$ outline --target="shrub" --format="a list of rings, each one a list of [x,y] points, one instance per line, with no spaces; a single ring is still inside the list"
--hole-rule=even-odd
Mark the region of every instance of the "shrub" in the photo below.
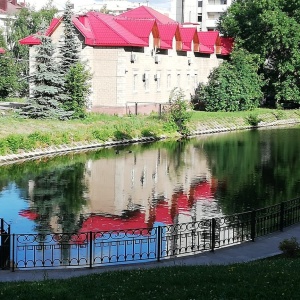
[[[250,115],[246,117],[246,121],[249,125],[253,126],[257,126],[262,120],[263,119],[259,118],[257,114],[250,114]]]
[[[192,104],[188,101],[184,100],[184,93],[182,89],[178,88],[174,88],[171,92],[169,98],[169,104],[170,104],[169,108],[167,112],[168,120],[170,123],[174,123],[176,126],[177,130],[180,134],[185,136],[189,134],[188,123],[191,118],[192,114]]]
[[[291,239],[286,239],[281,242],[280,241],[279,248],[286,256],[291,257],[295,257],[296,255],[299,251],[300,250],[300,246],[296,238],[294,237],[289,238]]]

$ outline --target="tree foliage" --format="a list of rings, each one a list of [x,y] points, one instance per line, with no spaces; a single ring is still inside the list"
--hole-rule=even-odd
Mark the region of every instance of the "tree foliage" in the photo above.
[[[175,125],[177,129],[177,130],[180,134],[185,136],[189,134],[189,132],[188,123],[191,118],[192,114],[192,106],[190,102],[184,99],[185,96],[183,90],[179,88],[174,88],[171,92],[169,98],[169,106],[168,113],[169,121]]]
[[[82,63],[78,62],[78,63],[72,66],[66,76],[65,89],[69,96],[68,100],[64,102],[63,107],[66,111],[72,111],[73,113],[71,117],[74,118],[84,118],[86,115],[86,108],[88,105],[88,97],[90,94],[90,86],[89,82],[91,78],[91,76],[89,72]]]
[[[35,71],[32,75],[32,95],[27,106],[22,108],[21,115],[32,118],[58,118],[63,119],[67,116],[61,108],[60,99],[61,101],[60,91],[65,81],[58,71],[58,66],[53,58],[54,48],[51,37],[45,35],[45,33],[41,33],[36,36],[42,43],[36,47],[35,64]]]
[[[258,107],[263,95],[262,94],[261,89],[263,82],[257,72],[258,67],[254,56],[241,49],[236,49],[233,52],[229,61],[225,61],[217,68],[211,72],[207,85],[200,84],[196,91],[197,95],[194,100],[194,105],[199,108],[203,107],[208,111],[231,111],[250,110]]]
[[[28,94],[28,87],[29,65],[29,46],[19,45],[19,40],[25,37],[38,32],[41,28],[41,24],[44,22],[49,24],[57,10],[52,4],[52,0],[49,0],[44,7],[37,11],[32,7],[28,6],[21,9],[17,15],[7,20],[6,28],[7,44],[8,49],[12,51],[13,57],[17,63],[18,71],[18,75],[21,83],[18,90],[19,94],[24,95]]]
[[[300,103],[300,91],[299,87],[300,83],[300,54],[299,50],[300,40],[300,2],[296,0],[235,0],[224,15],[220,18],[219,29],[224,35],[234,37],[237,45],[244,48],[253,54],[259,55],[259,70],[264,76],[266,80],[264,91],[266,95],[275,95],[277,101],[290,101]]]
[[[9,96],[17,89],[18,85],[18,80],[16,64],[15,64],[14,60],[9,52],[5,52],[7,53],[0,55],[0,100],[3,99],[7,98]]]

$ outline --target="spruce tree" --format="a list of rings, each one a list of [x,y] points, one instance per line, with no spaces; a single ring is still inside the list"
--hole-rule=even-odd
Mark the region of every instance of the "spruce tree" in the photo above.
[[[61,38],[61,42],[59,46],[60,54],[60,69],[61,73],[65,76],[69,71],[71,67],[80,61],[80,44],[77,37],[72,21],[72,17],[73,13],[72,8],[72,4],[68,1],[67,1],[63,16],[63,20],[64,28],[63,35]]]
[[[91,75],[83,63],[80,58],[80,44],[74,27],[72,21],[72,4],[68,1],[67,1],[65,10],[63,15],[64,31],[59,48],[60,56],[60,71],[65,80],[65,84],[61,96],[62,105],[65,111],[69,113],[71,118],[84,118],[89,95],[90,93],[90,83]]]
[[[64,79],[58,71],[58,65],[53,57],[54,48],[51,37],[47,36],[43,33],[36,35],[41,42],[41,45],[36,46],[35,65],[35,70],[32,76],[32,94],[27,105],[23,107],[20,113],[23,116],[31,118],[46,118],[65,119],[69,115],[65,113],[60,104],[61,98],[60,94],[61,90],[64,85]]]

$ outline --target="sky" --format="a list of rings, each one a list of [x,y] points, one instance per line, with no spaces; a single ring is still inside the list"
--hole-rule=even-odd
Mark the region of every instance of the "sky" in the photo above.
[[[172,0],[148,0],[149,5],[155,8],[160,9],[170,9],[171,1]],[[78,8],[86,6],[84,5],[96,4],[100,4],[106,1],[100,0],[70,0],[73,4],[74,2],[75,8]],[[25,0],[26,4],[34,5],[37,10],[44,6],[48,1],[49,0]],[[53,0],[53,4],[59,9],[63,9],[67,0]],[[130,2],[144,3],[148,1],[146,0],[130,0]]]

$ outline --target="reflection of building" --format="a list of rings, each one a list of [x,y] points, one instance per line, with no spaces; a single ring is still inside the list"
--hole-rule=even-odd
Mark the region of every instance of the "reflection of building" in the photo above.
[[[171,14],[174,19],[179,22],[184,23],[191,23],[198,24],[199,29],[203,31],[216,30],[217,22],[222,13],[231,5],[232,1],[233,0],[174,0],[172,2],[172,9]]]

